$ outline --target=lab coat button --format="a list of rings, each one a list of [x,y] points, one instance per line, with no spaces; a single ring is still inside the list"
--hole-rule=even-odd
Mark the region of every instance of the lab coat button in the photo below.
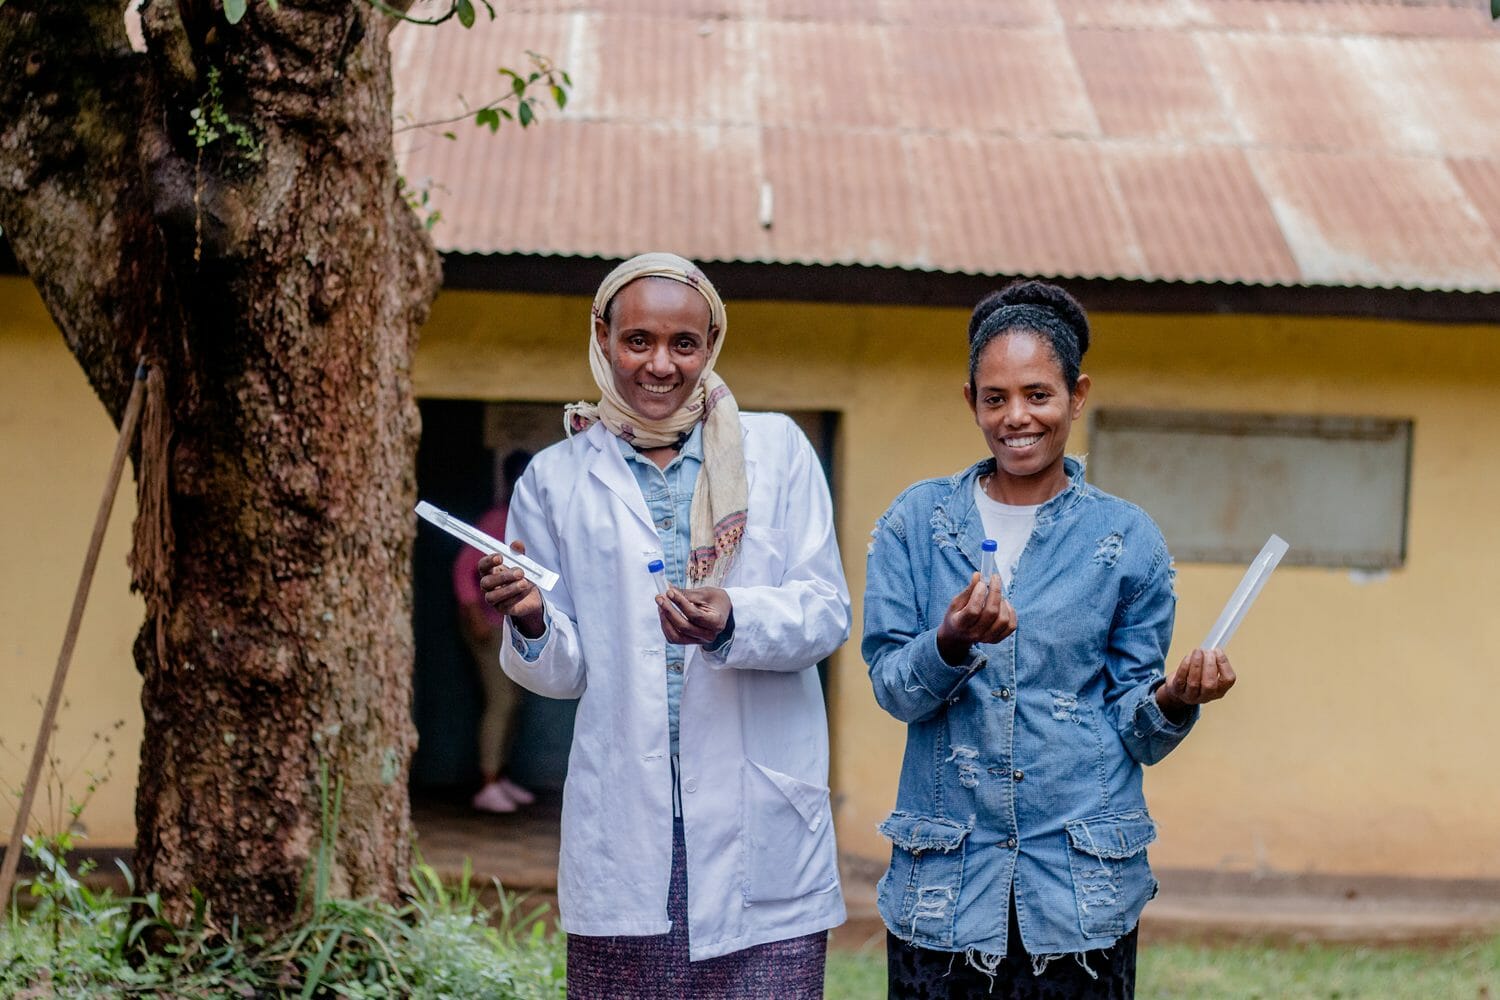
[[[698,786],[695,778],[688,778],[684,784],[684,790],[689,793],[694,793]]]

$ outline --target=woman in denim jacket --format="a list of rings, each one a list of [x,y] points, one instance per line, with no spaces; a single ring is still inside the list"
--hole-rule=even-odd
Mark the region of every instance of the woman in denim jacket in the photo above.
[[[1070,426],[1082,413],[1091,382],[1079,369],[1090,334],[1082,307],[1059,287],[1026,281],[988,298],[976,311],[965,398],[993,456],[952,477],[922,481],[901,494],[876,524],[868,564],[863,650],[878,703],[909,728],[896,808],[880,829],[894,843],[891,866],[879,885],[879,907],[887,929],[891,997],[1127,997],[1134,994],[1136,920],[1157,889],[1144,850],[1157,834],[1142,796],[1142,765],[1158,762],[1188,734],[1202,704],[1227,694],[1235,676],[1222,650],[1193,650],[1167,679],[1163,670],[1175,609],[1172,563],[1159,529],[1141,509],[1088,485],[1080,462],[1064,456]],[[998,542],[997,574],[982,580],[979,571],[986,538]]]

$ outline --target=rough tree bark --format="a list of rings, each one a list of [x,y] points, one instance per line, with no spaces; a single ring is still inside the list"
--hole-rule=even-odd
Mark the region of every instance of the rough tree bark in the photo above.
[[[336,892],[395,898],[411,857],[406,772],[415,737],[410,718],[410,567],[417,414],[408,370],[416,338],[440,279],[438,258],[416,218],[398,195],[391,137],[390,21],[359,0],[256,1],[236,26],[213,0],[146,0],[142,12],[147,51],[133,52],[123,24],[124,0],[9,0],[0,7],[0,225],[100,398],[118,421],[138,357],[161,373],[154,427],[136,454],[137,478],[146,491],[136,525],[136,576],[151,611],[136,647],[145,723],[137,801],[137,874],[179,917],[190,912],[189,888],[204,892],[219,920],[276,928],[291,918],[320,835],[319,774],[344,785],[330,884]],[[204,146],[191,135],[194,107],[203,119],[235,126]],[[210,70],[217,70],[222,101],[210,97]]]

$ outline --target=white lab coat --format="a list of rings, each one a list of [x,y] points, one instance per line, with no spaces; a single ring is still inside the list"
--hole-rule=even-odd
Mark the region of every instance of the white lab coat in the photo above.
[[[848,639],[851,617],[824,474],[806,437],[784,414],[742,414],[749,493],[747,528],[736,563],[725,582],[737,628],[724,658],[688,646],[680,708],[679,759],[689,878],[689,934],[693,961],[834,927],[845,920],[829,801],[827,720],[815,665]],[[562,575],[546,599],[551,623],[545,646],[534,663],[514,649],[508,627],[500,658],[505,671],[526,689],[551,698],[580,697],[564,795],[558,898],[564,931],[591,936],[666,934],[673,823],[664,644],[647,563],[662,550],[645,501],[615,439],[601,423],[536,455],[514,490],[506,541],[523,540],[531,556]]]

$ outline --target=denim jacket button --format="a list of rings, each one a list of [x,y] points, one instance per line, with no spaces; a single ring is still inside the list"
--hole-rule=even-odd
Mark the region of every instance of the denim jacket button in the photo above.
[[[1008,848],[1013,849],[1017,847],[1017,838],[1011,837],[1006,841],[1005,846]]]
[[[1013,777],[1015,781],[1019,782],[1024,779],[1024,772],[1018,769],[1013,772]]]

